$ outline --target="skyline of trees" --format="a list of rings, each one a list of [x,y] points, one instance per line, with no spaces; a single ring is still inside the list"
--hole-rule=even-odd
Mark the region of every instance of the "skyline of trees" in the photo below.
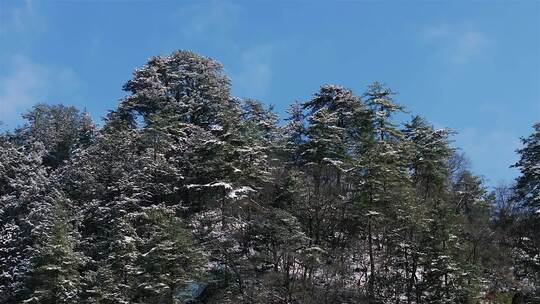
[[[540,303],[540,124],[535,124],[532,135],[523,139],[516,166],[521,172],[514,185],[501,185],[490,191],[470,169],[465,156],[452,146],[452,130],[435,128],[427,119],[415,114],[404,124],[394,118],[405,110],[391,89],[375,81],[360,95],[339,85],[322,85],[309,100],[292,103],[282,125],[273,109],[256,100],[232,97],[230,81],[217,61],[188,51],[175,51],[171,55],[152,57],[123,87],[127,94],[98,127],[86,113],[70,106],[38,104],[24,114],[25,124],[0,136],[0,303],[184,303],[180,296],[190,281],[208,282],[204,303],[470,303],[488,299],[495,303]]]

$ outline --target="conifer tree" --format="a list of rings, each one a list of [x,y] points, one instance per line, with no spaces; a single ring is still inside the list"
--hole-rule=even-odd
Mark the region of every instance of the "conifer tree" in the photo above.
[[[395,92],[380,83],[372,83],[361,97],[339,85],[323,85],[309,100],[292,104],[283,127],[273,109],[256,100],[235,98],[221,64],[211,58],[180,50],[169,55],[151,57],[124,86],[126,95],[106,117],[101,128],[95,127],[87,113],[68,106],[39,104],[24,115],[25,123],[13,132],[0,133],[0,303],[76,303],[109,304],[191,303],[197,297],[206,303],[285,304],[393,303],[397,304],[498,302],[536,303],[539,295],[538,210],[539,125],[534,125],[534,133],[525,139],[516,166],[521,173],[515,186],[499,188],[489,194],[482,178],[471,172],[464,155],[451,145],[451,130],[434,128],[427,120],[416,115],[404,126],[397,122],[405,108],[395,102]]]
[[[406,166],[406,146],[403,140],[404,135],[390,119],[395,112],[402,111],[403,107],[393,101],[393,92],[379,83],[375,83],[369,86],[365,95],[367,105],[370,109],[372,134],[364,144],[365,148],[356,152],[355,157],[355,181],[358,185],[355,201],[358,208],[358,218],[363,220],[366,224],[364,228],[366,232],[369,270],[369,277],[367,281],[367,291],[370,301],[375,301],[379,298],[385,297],[384,292],[381,288],[387,284],[382,281],[383,277],[389,278],[388,274],[382,276],[382,273],[389,271],[391,262],[389,259],[393,253],[389,250],[395,247],[399,241],[397,237],[403,219],[401,215],[409,214],[409,209],[410,182]],[[384,255],[379,255],[377,251],[385,247]],[[384,268],[376,270],[376,264],[380,264]],[[382,246],[375,244],[381,242],[387,243]]]
[[[516,191],[517,199],[523,202],[524,206],[531,208],[532,211],[537,213],[540,208],[540,157],[540,123],[533,125],[534,131],[529,137],[520,139],[524,147],[517,151],[520,156],[520,160],[513,166],[520,170],[521,175],[517,178]]]
[[[42,159],[45,152],[43,146],[39,143],[24,147],[19,147],[9,143],[0,145],[0,265],[0,303],[11,303],[26,300],[31,291],[27,285],[33,259],[36,255],[37,243],[43,235],[43,231],[46,227],[45,219],[50,209],[45,197],[48,185],[48,174],[42,165]]]
[[[24,301],[26,303],[48,303],[52,304],[61,303],[80,303],[80,299],[79,294],[81,289],[79,268],[81,264],[81,255],[75,249],[77,239],[72,226],[69,222],[70,218],[65,209],[67,203],[60,193],[54,193],[51,197],[49,214],[46,220],[48,226],[42,231],[43,235],[38,240],[36,246],[36,251],[31,261],[30,273],[26,283],[27,288],[31,291],[29,298]]]
[[[47,152],[44,156],[44,165],[52,168],[56,168],[69,158],[76,149],[85,147],[89,144],[93,136],[95,129],[95,125],[87,112],[82,112],[73,106],[38,104],[29,111],[22,115],[27,122],[15,130],[14,136],[14,141],[19,144],[26,145],[37,142],[41,142]]]
[[[522,214],[518,217],[515,227],[517,233],[514,250],[515,252],[515,275],[524,285],[523,291],[524,297],[529,298],[532,303],[536,303],[540,297],[540,262],[538,258],[540,255],[540,236],[538,232],[540,229],[540,122],[533,126],[533,132],[530,136],[521,139],[523,147],[517,151],[520,156],[520,158],[514,166],[520,170],[520,174],[516,180],[514,191],[514,201],[522,207]]]
[[[140,270],[137,275],[137,294],[136,298],[144,302],[157,303],[175,303],[176,294],[190,280],[195,279],[203,259],[202,255],[193,244],[189,235],[183,227],[181,222],[168,209],[161,206],[154,206],[145,210],[145,218],[141,219],[142,223],[138,227],[140,237],[143,241],[140,246],[141,252],[136,263]]]

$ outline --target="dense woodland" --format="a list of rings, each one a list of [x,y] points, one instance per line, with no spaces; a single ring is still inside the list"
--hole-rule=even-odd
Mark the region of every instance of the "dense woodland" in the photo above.
[[[98,127],[88,114],[71,106],[38,104],[24,114],[24,124],[0,135],[0,303],[94,303],[111,304],[190,303],[189,282],[203,282],[206,287],[197,301],[204,303],[336,303],[540,303],[540,124],[535,125],[530,136],[523,138],[516,168],[521,172],[515,183],[488,190],[481,178],[470,171],[465,156],[452,145],[452,130],[435,128],[425,118],[408,113],[392,90],[377,82],[358,93],[337,85],[323,85],[309,100],[293,103],[282,123],[270,107],[259,101],[232,97],[230,81],[217,61],[186,51],[178,51],[166,56],[153,57],[123,86],[126,94]],[[398,123],[396,117],[411,117],[409,122]]]

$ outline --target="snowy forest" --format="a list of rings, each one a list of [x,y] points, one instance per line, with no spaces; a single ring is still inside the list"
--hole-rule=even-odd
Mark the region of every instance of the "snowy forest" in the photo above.
[[[0,304],[27,303],[77,303],[124,304],[223,303],[328,304],[359,303],[540,303],[540,123],[531,127],[531,134],[522,137],[516,165],[519,175],[513,183],[489,188],[481,177],[472,172],[465,155],[452,142],[453,130],[435,128],[426,118],[409,112],[392,89],[377,81],[367,86],[364,92],[354,92],[342,86],[327,84],[315,89],[311,99],[292,103],[283,119],[261,101],[232,96],[230,81],[219,62],[189,51],[176,51],[169,55],[152,57],[122,86],[126,94],[101,122],[94,122],[86,111],[67,105],[37,104],[23,115],[24,122],[17,128],[0,133]]]

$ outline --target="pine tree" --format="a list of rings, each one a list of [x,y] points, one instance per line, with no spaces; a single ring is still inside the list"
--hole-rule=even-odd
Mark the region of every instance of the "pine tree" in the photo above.
[[[303,108],[301,102],[295,101],[287,110],[288,117],[286,118],[287,124],[281,129],[283,143],[281,144],[285,159],[289,165],[289,163],[296,165],[299,165],[301,161],[301,148],[303,145],[305,133],[305,115],[303,112]]]
[[[535,132],[528,137],[521,140],[524,147],[517,151],[521,157],[514,167],[519,168],[521,175],[517,178],[516,191],[517,199],[523,202],[524,206],[531,208],[533,212],[539,213],[540,207],[540,156],[540,123],[533,125],[534,131]]]
[[[416,116],[406,125],[404,131],[405,139],[408,143],[409,172],[416,194],[411,206],[403,250],[406,286],[406,295],[408,302],[421,299],[425,289],[434,288],[430,285],[439,286],[439,277],[435,278],[431,284],[420,279],[417,275],[420,269],[429,271],[431,263],[447,264],[452,263],[450,256],[442,249],[448,242],[449,233],[443,233],[440,229],[449,225],[448,217],[448,208],[444,201],[445,194],[450,174],[448,162],[453,153],[448,138],[450,131],[445,129],[436,130],[423,118]],[[435,223],[444,223],[439,228]],[[428,238],[436,234],[437,238]]]
[[[135,242],[137,238],[130,218],[150,204],[143,187],[145,180],[140,181],[139,172],[144,171],[145,154],[141,154],[138,144],[142,136],[128,124],[120,123],[114,113],[109,116],[109,124],[97,134],[91,146],[76,153],[69,164],[58,175],[59,182],[76,207],[76,220],[80,223],[78,228],[82,239],[77,248],[86,256],[80,269],[82,277],[81,302],[99,303],[100,299],[114,299],[115,303],[128,303],[133,297],[134,272],[136,272],[135,262],[138,252]],[[114,285],[101,285],[106,281],[115,282]]]
[[[231,109],[230,105],[235,102],[230,97],[229,79],[223,74],[221,64],[209,58],[187,51],[177,51],[168,56],[152,57],[144,67],[135,71],[133,78],[124,85],[124,89],[132,94],[122,101],[119,107],[120,112],[134,112],[141,115],[146,123],[150,123],[149,119],[152,114],[162,116],[173,113],[179,115],[180,121],[200,126],[207,130],[211,129],[213,125],[222,125],[221,121]]]
[[[472,303],[493,298],[536,303],[539,296],[538,181],[540,124],[534,126],[534,134],[524,139],[517,167],[521,173],[515,186],[488,193],[482,179],[468,168],[466,158],[451,146],[451,130],[434,128],[426,119],[416,116],[402,127],[396,120],[405,108],[394,101],[395,93],[381,83],[372,83],[362,97],[339,85],[324,85],[307,101],[293,104],[282,128],[272,107],[255,100],[232,97],[230,81],[218,61],[187,51],[176,51],[169,55],[153,57],[124,85],[126,95],[97,130],[87,113],[68,106],[39,104],[24,115],[25,124],[13,132],[0,133],[0,303],[70,303],[129,304],[190,302],[187,296],[198,280],[208,282],[206,303],[328,303]]]
[[[26,284],[31,291],[30,297],[23,302],[28,303],[49,303],[53,304],[60,303],[79,303],[80,283],[80,275],[78,271],[82,261],[79,253],[75,251],[76,239],[73,228],[69,222],[69,217],[64,208],[67,203],[60,193],[53,193],[47,227],[38,241],[36,252],[31,261],[30,274]]]
[[[168,209],[161,206],[155,206],[145,210],[145,218],[140,219],[143,223],[138,226],[139,234],[142,240],[141,253],[137,261],[137,265],[141,270],[137,276],[137,298],[145,302],[156,303],[175,303],[175,298],[180,288],[184,287],[188,281],[195,279],[203,261],[202,254],[193,245],[190,237],[180,221]]]
[[[366,99],[366,103],[370,110],[372,135],[363,142],[363,148],[355,151],[355,161],[354,178],[358,186],[355,199],[358,217],[365,223],[364,228],[366,232],[369,270],[369,277],[367,281],[367,293],[371,302],[387,297],[382,287],[389,283],[384,283],[383,278],[391,279],[391,275],[387,273],[391,267],[391,249],[395,248],[399,240],[399,235],[405,215],[409,214],[410,182],[407,172],[406,162],[407,148],[403,140],[404,135],[390,119],[395,112],[402,111],[403,107],[395,103],[392,98],[393,92],[379,83],[374,83],[368,87],[368,91],[364,95]],[[382,242],[383,246],[377,245]]]
[[[36,142],[41,142],[47,152],[44,156],[44,165],[54,169],[59,166],[71,156],[74,150],[87,146],[90,142],[93,136],[95,129],[95,125],[87,112],[82,112],[73,106],[38,104],[31,110],[21,116],[27,121],[24,125],[16,129],[14,135],[14,141],[19,144],[26,145]]]
[[[418,116],[414,116],[410,123],[405,125],[405,139],[412,144],[411,164],[409,169],[416,189],[420,191],[418,194],[423,200],[439,196],[445,189],[450,174],[448,166],[448,162],[454,151],[450,147],[449,136],[452,131],[445,129],[435,130],[426,120]]]
[[[185,51],[179,51],[170,55],[152,58],[146,66],[136,72],[133,78],[123,87],[131,94],[122,101],[114,115],[116,119],[106,125],[114,134],[118,128],[137,133],[138,142],[127,155],[135,153],[133,163],[138,164],[131,172],[129,181],[122,184],[135,184],[136,190],[127,197],[138,202],[138,207],[162,205],[178,216],[185,217],[189,223],[210,213],[218,216],[207,231],[199,231],[196,236],[206,245],[208,250],[217,250],[226,256],[240,240],[238,225],[244,225],[242,205],[253,194],[262,190],[263,183],[269,178],[267,154],[271,152],[275,134],[275,116],[254,101],[246,101],[243,108],[240,101],[230,96],[229,80],[223,75],[221,65],[213,60]],[[225,264],[235,262],[225,256],[215,257]],[[215,234],[227,236],[216,240],[211,237]],[[127,193],[124,189],[118,193]]]
[[[540,255],[540,237],[538,231],[540,231],[540,124],[538,123],[533,126],[534,130],[530,136],[522,139],[523,148],[516,150],[521,157],[514,166],[519,169],[521,174],[516,180],[516,184],[514,188],[515,195],[514,200],[521,207],[523,214],[518,217],[516,225],[516,242],[514,247],[515,255],[515,274],[520,281],[524,283],[522,294],[529,298],[532,303],[537,303],[540,296],[540,262],[538,258]]]
[[[8,143],[0,145],[0,265],[0,303],[11,303],[26,300],[30,291],[26,283],[31,269],[31,264],[36,252],[36,245],[46,225],[43,220],[49,212],[49,207],[45,199],[45,195],[48,184],[48,177],[45,168],[41,166],[45,151],[42,145],[38,143],[27,147],[18,147]]]

